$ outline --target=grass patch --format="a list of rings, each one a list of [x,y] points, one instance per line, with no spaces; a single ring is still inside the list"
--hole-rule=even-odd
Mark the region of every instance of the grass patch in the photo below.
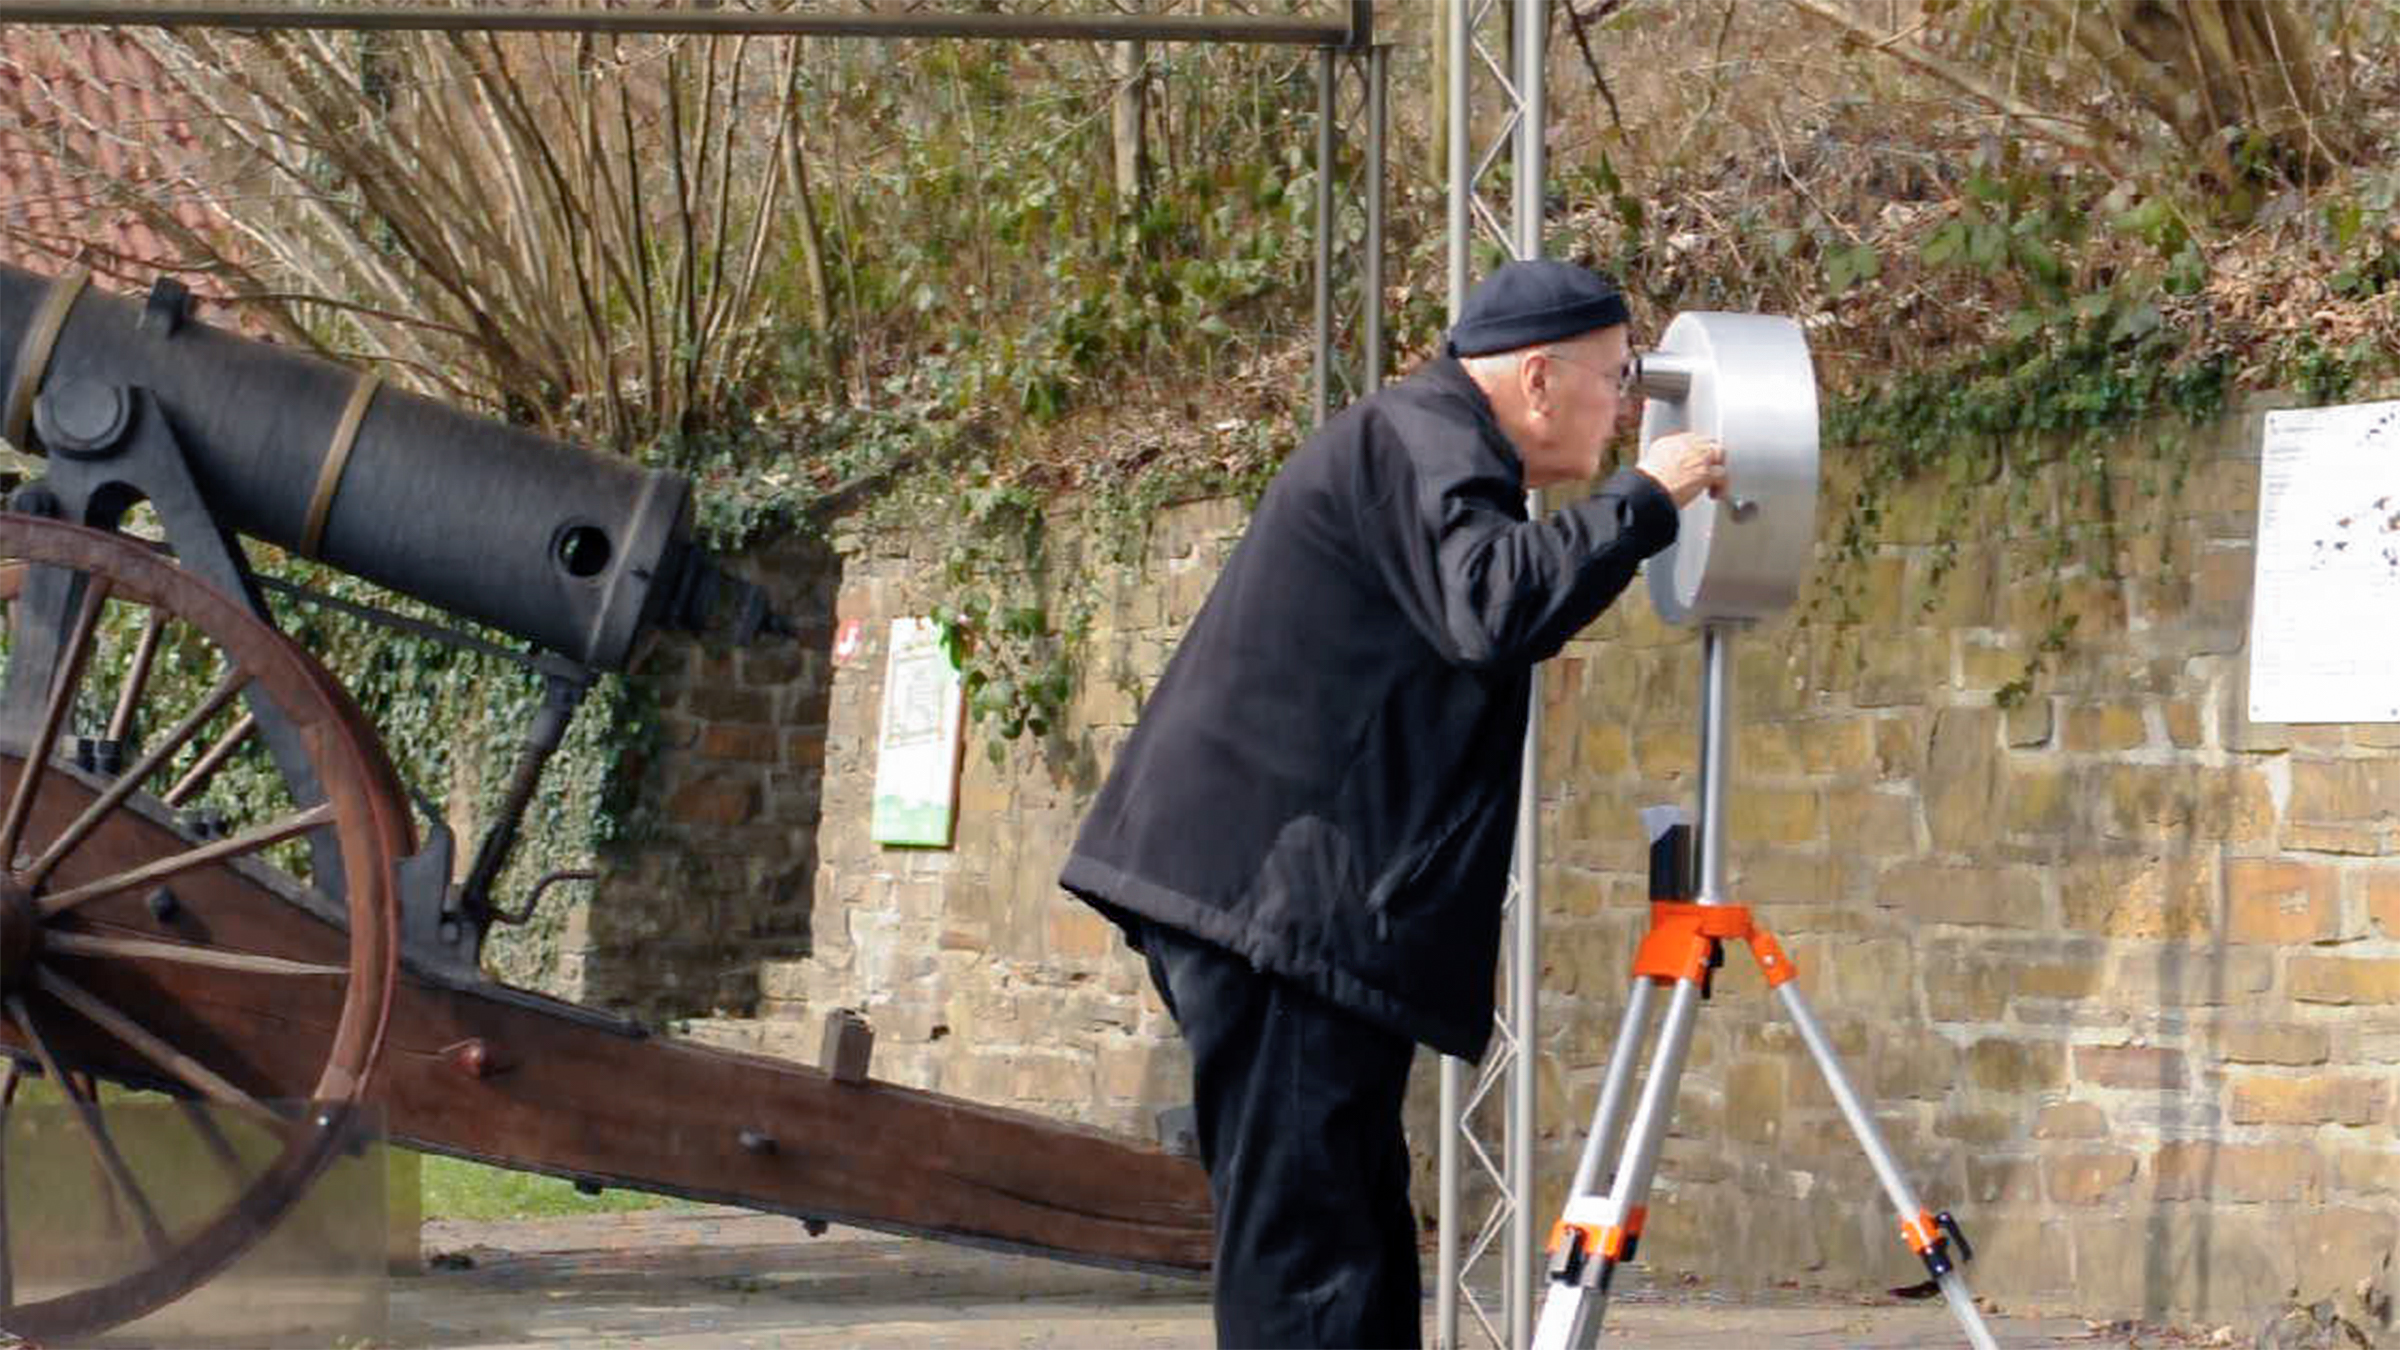
[[[595,1196],[579,1193],[571,1182],[554,1177],[510,1170],[445,1156],[428,1154],[421,1157],[421,1189],[423,1218],[480,1221],[553,1217],[688,1206],[689,1202],[639,1191],[611,1189]]]

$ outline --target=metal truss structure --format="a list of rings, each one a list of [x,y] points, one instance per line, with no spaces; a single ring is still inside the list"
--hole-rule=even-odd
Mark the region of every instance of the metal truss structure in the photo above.
[[[1481,1340],[1514,1350],[1530,1344],[1535,1308],[1534,1274],[1539,1255],[1533,1206],[1538,1070],[1539,920],[1539,758],[1542,700],[1530,699],[1517,836],[1504,917],[1501,1002],[1491,1051],[1476,1069],[1447,1056],[1441,1065],[1436,1346],[1459,1347],[1467,1318]],[[1484,238],[1515,259],[1542,257],[1546,46],[1549,16],[1548,0],[1445,0],[1443,19],[1447,77],[1449,309],[1455,319],[1469,287],[1474,240]],[[1486,186],[1499,176],[1504,152],[1510,189],[1505,220]],[[1477,140],[1479,119],[1488,134]]]

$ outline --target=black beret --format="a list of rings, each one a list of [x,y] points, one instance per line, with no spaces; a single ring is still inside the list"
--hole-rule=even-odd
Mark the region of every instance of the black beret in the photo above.
[[[1486,355],[1569,338],[1629,321],[1629,309],[1613,281],[1582,266],[1555,260],[1508,261],[1483,280],[1467,298],[1448,338],[1448,353],[1454,357]]]

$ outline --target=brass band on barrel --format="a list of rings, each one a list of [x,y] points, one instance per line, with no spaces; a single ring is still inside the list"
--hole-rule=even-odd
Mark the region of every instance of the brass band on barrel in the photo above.
[[[89,268],[79,265],[62,272],[45,295],[42,307],[26,330],[17,355],[14,378],[6,406],[4,436],[12,447],[24,452],[34,397],[43,380],[55,342],[71,309],[89,279]]]
[[[373,372],[361,375],[353,389],[334,432],[321,468],[298,549],[302,557],[317,559],[325,522],[368,406],[381,383],[381,377]]]

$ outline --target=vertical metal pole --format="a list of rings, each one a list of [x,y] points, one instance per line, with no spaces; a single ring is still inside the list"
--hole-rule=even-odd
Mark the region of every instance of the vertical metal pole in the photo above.
[[[1386,191],[1386,140],[1389,47],[1375,44],[1367,52],[1368,108],[1366,179],[1366,254],[1361,271],[1361,301],[1365,331],[1363,368],[1359,385],[1362,396],[1379,389],[1385,374],[1384,261],[1384,207]]]
[[[1318,95],[1314,206],[1315,234],[1315,270],[1314,305],[1316,344],[1313,366],[1311,427],[1323,424],[1330,412],[1331,353],[1333,334],[1332,282],[1334,217],[1335,130],[1337,82],[1337,58],[1333,48],[1320,48],[1317,53]]]
[[[1508,1235],[1506,1281],[1510,1346],[1529,1346],[1534,1318],[1534,1278],[1537,1255],[1533,1195],[1535,1136],[1538,1117],[1539,879],[1539,804],[1542,709],[1539,669],[1531,677],[1516,847],[1517,909],[1511,977],[1511,1016],[1516,1032],[1517,1055],[1512,1067],[1508,1137],[1508,1168],[1513,1204]],[[1515,22],[1517,87],[1521,108],[1514,149],[1516,257],[1531,260],[1543,256],[1543,186],[1546,175],[1544,69],[1549,8],[1546,0],[1518,0]],[[1528,511],[1539,512],[1539,498],[1529,493]]]
[[[1519,0],[1516,16],[1516,77],[1522,110],[1514,151],[1515,182],[1513,223],[1516,233],[1516,257],[1525,260],[1544,256],[1544,206],[1546,170],[1546,106],[1545,71],[1549,0]]]
[[[1447,201],[1448,318],[1456,321],[1468,288],[1471,225],[1468,194],[1471,189],[1469,0],[1445,0],[1443,20],[1447,55],[1447,153],[1449,186]],[[1453,1056],[1442,1056],[1440,1070],[1439,1212],[1437,1219],[1437,1280],[1435,1343],[1438,1350],[1457,1350],[1460,1344],[1461,1212],[1463,1205],[1460,1164],[1465,1062]]]
[[[1702,633],[1702,695],[1700,756],[1698,789],[1700,799],[1698,904],[1726,903],[1725,853],[1723,821],[1726,786],[1730,782],[1732,750],[1730,672],[1731,626],[1720,621],[1705,622]]]

